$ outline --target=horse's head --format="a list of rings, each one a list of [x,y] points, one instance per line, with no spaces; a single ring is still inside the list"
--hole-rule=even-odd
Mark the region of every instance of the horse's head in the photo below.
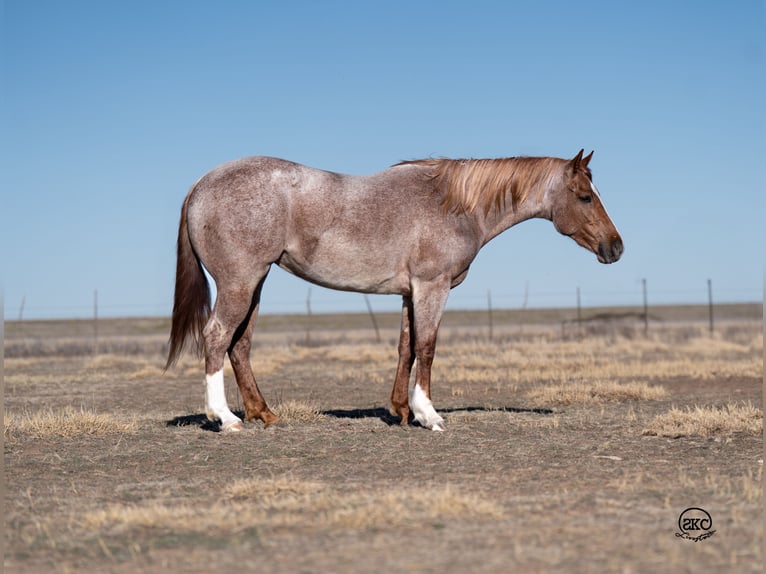
[[[551,199],[551,208],[552,220],[557,231],[573,239],[581,246],[596,254],[599,262],[606,264],[616,262],[624,251],[621,237],[608,215],[602,203],[601,198],[592,180],[591,171],[587,166],[594,152],[583,158],[583,149],[574,158],[566,163],[562,186],[553,193]]]

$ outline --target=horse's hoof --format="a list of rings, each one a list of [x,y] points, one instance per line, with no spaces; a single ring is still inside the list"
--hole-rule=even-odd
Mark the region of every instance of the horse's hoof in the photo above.
[[[407,427],[409,424],[412,417],[411,412],[408,408],[396,408],[392,407],[388,410],[393,417],[398,417],[400,420],[399,424],[403,427]]]
[[[241,421],[235,421],[222,426],[222,431],[224,432],[231,433],[243,431],[245,427]]]
[[[439,423],[435,423],[431,428],[432,431],[440,432],[444,432],[447,430],[446,429],[443,422]]]
[[[272,413],[267,413],[267,416],[261,416],[263,423],[263,428],[265,429],[274,424],[279,423],[280,418]]]

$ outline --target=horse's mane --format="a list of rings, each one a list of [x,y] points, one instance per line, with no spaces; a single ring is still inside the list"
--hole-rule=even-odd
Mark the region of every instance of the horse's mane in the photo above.
[[[553,177],[561,173],[562,160],[548,157],[515,157],[498,159],[426,159],[401,162],[395,165],[415,165],[429,168],[428,177],[433,181],[435,190],[442,193],[442,204],[447,212],[473,212],[480,207],[486,216],[493,208],[499,211],[505,209],[508,197],[514,210],[525,200],[530,189],[538,185],[546,183]]]

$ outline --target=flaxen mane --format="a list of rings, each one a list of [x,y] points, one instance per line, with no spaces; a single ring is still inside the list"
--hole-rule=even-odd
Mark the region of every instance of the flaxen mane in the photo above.
[[[446,211],[455,212],[472,212],[481,207],[486,216],[492,209],[503,210],[509,196],[514,210],[525,200],[530,189],[538,185],[546,184],[551,178],[560,174],[563,161],[557,158],[521,157],[517,158],[489,159],[430,159],[407,161],[402,162],[396,165],[418,165],[430,168],[429,178],[433,181],[435,189],[442,193],[442,203]]]

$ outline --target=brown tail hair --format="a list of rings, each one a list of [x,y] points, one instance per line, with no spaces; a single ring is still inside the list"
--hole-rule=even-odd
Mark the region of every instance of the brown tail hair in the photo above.
[[[188,232],[187,216],[189,197],[188,195],[182,207],[177,246],[177,266],[172,321],[166,370],[175,364],[184,348],[185,340],[191,335],[198,356],[202,356],[203,348],[202,333],[211,312],[210,289],[201,264],[191,244]]]

